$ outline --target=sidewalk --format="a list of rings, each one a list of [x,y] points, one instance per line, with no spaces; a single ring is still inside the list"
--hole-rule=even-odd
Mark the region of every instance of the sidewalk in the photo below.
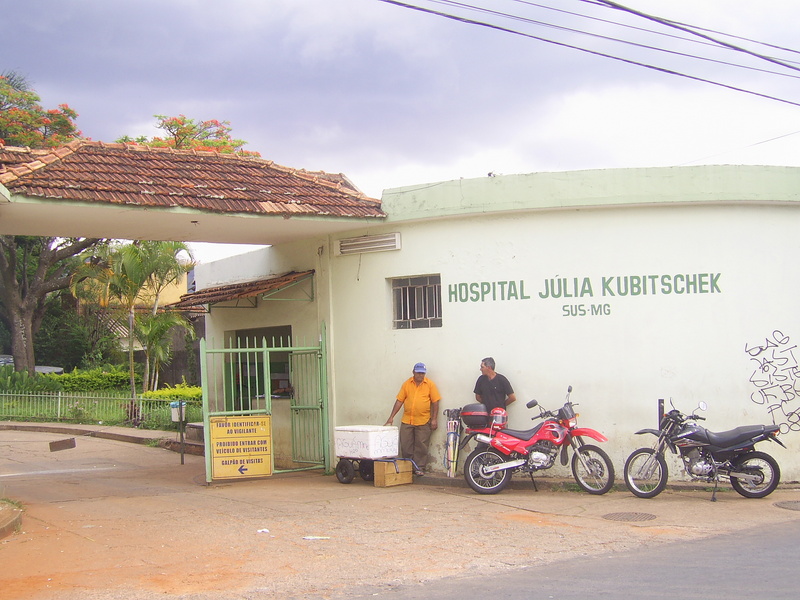
[[[728,489],[712,504],[710,490],[672,487],[653,500],[642,500],[620,489],[601,496],[566,491],[567,480],[537,478],[540,490],[534,493],[529,478],[519,477],[502,493],[488,497],[471,492],[461,476],[450,479],[434,473],[415,480],[415,484],[381,488],[359,478],[346,485],[321,470],[278,474],[268,478],[205,483],[205,458],[188,454],[183,465],[177,455],[142,443],[143,439],[175,440],[175,433],[94,427],[0,423],[0,497],[24,503],[23,524],[0,541],[0,557],[4,563],[0,600],[81,600],[141,600],[157,596],[165,600],[226,600],[232,597],[340,598],[449,577],[523,568],[581,556],[606,554],[676,541],[684,542],[757,526],[800,519],[797,509],[800,492],[782,488],[764,500],[747,500]],[[51,453],[49,445],[75,435],[76,446]],[[499,557],[497,547],[510,550]]]
[[[0,431],[11,430],[57,434],[75,437],[91,437],[164,448],[176,452],[181,452],[180,432],[141,429],[125,427],[84,424],[42,423],[7,421],[0,421]],[[421,477],[414,477],[414,485],[454,487],[469,488],[460,471],[453,479],[442,472],[433,472]],[[544,491],[576,492],[577,483],[570,477],[553,477],[545,475],[535,475],[536,489]],[[710,484],[702,482],[673,481],[671,477],[666,488],[678,491],[699,490],[709,490]],[[529,476],[518,475],[512,480],[507,489],[535,490]],[[621,470],[622,465],[615,465],[616,471],[614,491],[627,491]],[[202,447],[185,438],[184,453],[202,456]],[[800,482],[781,482],[779,489],[800,489]],[[729,485],[721,484],[721,489],[730,489]],[[354,483],[360,482],[360,478],[357,473]],[[332,468],[336,467],[334,458]]]
[[[148,430],[114,426],[109,428],[101,425],[83,425],[55,423],[43,423],[8,421],[0,421],[0,431],[20,431],[59,434],[75,437],[91,437],[145,445],[156,445],[180,452],[179,434],[175,432]],[[23,511],[17,507],[14,503],[1,501],[3,497],[0,493],[0,539],[4,538],[20,528]]]

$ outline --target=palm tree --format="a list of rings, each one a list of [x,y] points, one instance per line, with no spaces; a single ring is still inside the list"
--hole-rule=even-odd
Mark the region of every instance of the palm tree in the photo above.
[[[184,242],[172,241],[140,242],[139,247],[141,259],[147,266],[146,286],[143,293],[152,303],[151,314],[155,315],[159,307],[160,297],[166,288],[178,282],[188,271],[194,267],[190,250]],[[184,254],[188,260],[183,257]]]
[[[32,91],[32,87],[26,76],[14,70],[7,70],[0,73],[0,77],[4,78],[11,88],[17,91],[24,92]]]
[[[77,273],[75,281],[84,287],[82,291],[73,286],[73,293],[79,293],[84,298],[91,297],[102,306],[116,305],[127,317],[128,350],[131,392],[132,398],[136,398],[134,361],[135,315],[137,306],[146,305],[148,314],[157,314],[160,297],[166,287],[174,283],[193,266],[189,249],[184,242],[164,241],[135,241],[129,244],[118,245],[84,263]],[[186,260],[181,256],[184,252],[191,260]],[[81,283],[79,277],[91,284]]]
[[[141,314],[136,317],[135,331],[136,337],[143,349],[145,358],[145,365],[143,387],[144,391],[157,389],[159,374],[161,366],[170,362],[172,354],[172,341],[169,336],[170,331],[175,327],[183,327],[189,335],[194,339],[194,332],[189,321],[179,314],[174,312],[160,312],[155,314]]]

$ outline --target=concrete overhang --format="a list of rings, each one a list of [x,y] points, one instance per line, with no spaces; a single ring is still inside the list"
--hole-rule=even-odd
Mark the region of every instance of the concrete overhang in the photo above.
[[[0,235],[18,235],[163,240],[268,245],[334,234],[369,225],[374,226],[382,223],[384,219],[346,217],[260,215],[240,213],[221,213],[183,208],[163,208],[66,201],[62,199],[51,200],[14,195],[7,198],[2,197],[9,191],[0,186]]]

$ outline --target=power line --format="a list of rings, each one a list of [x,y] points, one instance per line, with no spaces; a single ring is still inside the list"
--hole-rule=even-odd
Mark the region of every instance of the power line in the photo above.
[[[710,41],[721,46],[788,68],[793,70],[800,71],[800,67],[797,67],[775,58],[751,51],[741,47],[723,41],[699,32],[693,26],[647,14],[611,1],[612,0],[579,0],[585,2],[603,5],[647,19],[657,23],[683,31]]]
[[[800,134],[800,131],[796,131],[774,137],[750,144],[739,148],[735,151],[744,150],[781,139],[795,135]],[[694,163],[711,159],[729,153],[730,150],[726,151],[685,162],[677,165],[678,166],[685,166]]]
[[[793,75],[730,62],[677,51],[603,35],[523,17],[490,9],[475,6],[452,0],[427,0],[432,3],[448,5],[510,19],[530,24],[537,25],[562,31],[584,35],[595,38],[619,43],[639,48],[702,61],[785,77],[800,78],[800,75]],[[665,35],[683,41],[719,48],[717,44],[699,41],[687,38],[665,34],[651,30],[640,28],[633,28],[639,31],[661,35]],[[560,12],[576,16],[594,19],[596,18],[569,11],[554,9]],[[618,25],[624,27],[632,27],[628,25],[607,20],[598,19],[605,23]],[[552,7],[526,2],[524,4],[547,9]]]
[[[516,3],[579,17],[585,19],[613,25],[624,28],[668,38],[716,48],[721,48],[717,42],[703,41],[641,27],[584,14],[557,8],[525,0],[509,0]],[[683,24],[697,31],[703,31],[759,45],[795,54],[800,54],[800,50],[796,50],[743,37],[711,29]],[[599,4],[591,0],[587,3]],[[800,64],[794,61],[785,61],[791,63]]]
[[[649,64],[553,40],[493,24],[419,6],[396,0],[378,0],[381,2],[412,10],[434,15],[466,24],[474,25],[520,36],[610,59],[664,73],[708,84],[791,105],[800,107],[800,103],[783,98],[691,75],[670,69]],[[580,0],[587,2],[605,5],[605,0]],[[742,50],[747,53],[765,60],[770,58]],[[475,6],[470,7],[483,12],[492,12]],[[783,64],[780,60],[776,63],[796,70],[800,69]],[[438,1],[437,3],[453,4],[449,2]],[[774,59],[769,62],[776,62]]]

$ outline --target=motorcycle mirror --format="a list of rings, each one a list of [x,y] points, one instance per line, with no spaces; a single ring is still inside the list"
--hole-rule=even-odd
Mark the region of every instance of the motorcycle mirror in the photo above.
[[[572,387],[570,384],[568,387],[568,393],[571,393],[572,389]]]
[[[706,411],[707,409],[707,403],[704,401],[700,401],[698,405],[698,409],[702,411]]]
[[[538,405],[538,401],[535,399],[533,399],[527,403],[526,406],[528,408],[532,408]]]

